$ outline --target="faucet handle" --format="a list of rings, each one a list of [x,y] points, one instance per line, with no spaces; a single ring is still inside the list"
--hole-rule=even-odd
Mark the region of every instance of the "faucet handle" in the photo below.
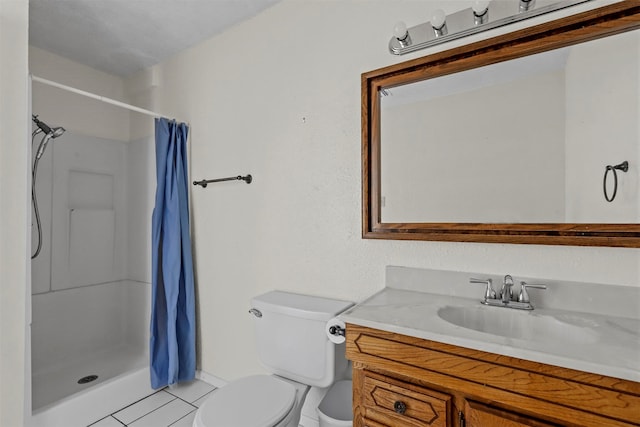
[[[529,303],[530,301],[529,296],[526,288],[547,289],[547,286],[544,284],[528,284],[522,280],[521,285],[521,289],[520,293],[518,297],[518,302],[525,303]]]
[[[486,288],[484,298],[487,299],[495,299],[496,297],[496,293],[492,286],[492,279],[488,278],[489,279],[482,279],[470,278],[470,283],[477,283],[486,284]]]

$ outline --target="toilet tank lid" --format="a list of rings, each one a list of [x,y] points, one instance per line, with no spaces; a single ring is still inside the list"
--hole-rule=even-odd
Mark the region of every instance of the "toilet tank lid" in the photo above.
[[[282,314],[309,319],[327,321],[355,304],[353,302],[329,298],[305,295],[281,291],[271,291],[256,297],[251,300],[252,306],[262,311],[269,311]]]

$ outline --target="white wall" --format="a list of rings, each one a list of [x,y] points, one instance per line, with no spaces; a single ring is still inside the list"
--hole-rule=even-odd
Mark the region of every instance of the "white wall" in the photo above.
[[[430,50],[396,59],[386,51],[394,21],[405,18],[409,27],[426,19],[425,1],[307,1],[285,0],[254,18],[163,63],[156,107],[192,122],[192,175],[197,179],[252,173],[255,182],[211,184],[207,189],[192,188],[195,250],[200,329],[199,342],[201,369],[228,380],[261,370],[256,358],[248,309],[251,296],[274,288],[359,301],[382,287],[385,264],[441,269],[485,272],[639,286],[639,250],[631,249],[361,240],[360,121],[360,73],[435,51]],[[427,4],[453,11],[471,2],[433,2]]]
[[[25,361],[28,345],[27,310],[28,276],[28,212],[29,207],[28,174],[29,152],[28,148],[29,110],[27,49],[28,37],[28,0],[1,0],[0,5],[0,95],[0,210],[0,426],[23,426],[27,401],[24,394],[30,390],[25,380],[28,376],[29,368]]]
[[[51,125],[62,126],[67,130],[80,134],[129,142],[129,131],[130,115],[127,110],[40,83],[33,82],[33,113],[40,115],[40,119]],[[29,46],[29,63],[30,71],[33,75],[100,95],[126,102],[125,89],[122,78],[102,72],[35,47]]]

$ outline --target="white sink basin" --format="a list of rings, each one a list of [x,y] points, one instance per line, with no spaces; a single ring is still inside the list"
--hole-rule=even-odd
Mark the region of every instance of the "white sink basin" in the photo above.
[[[600,335],[589,326],[587,321],[583,326],[560,321],[552,316],[539,315],[534,312],[522,311],[513,309],[494,307],[466,307],[446,306],[439,309],[437,313],[440,318],[454,325],[481,332],[504,337],[529,341],[553,340],[560,343],[586,344],[596,342]]]

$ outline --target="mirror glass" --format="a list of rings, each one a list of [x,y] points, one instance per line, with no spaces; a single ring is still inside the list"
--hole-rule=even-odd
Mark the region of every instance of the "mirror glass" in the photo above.
[[[640,219],[639,167],[640,163],[640,29],[571,46],[408,84],[383,86],[379,91],[380,113],[380,208],[381,223],[638,223]],[[628,172],[609,171],[606,186],[608,198],[617,192],[612,203],[605,200],[603,184],[606,167],[628,161]]]

